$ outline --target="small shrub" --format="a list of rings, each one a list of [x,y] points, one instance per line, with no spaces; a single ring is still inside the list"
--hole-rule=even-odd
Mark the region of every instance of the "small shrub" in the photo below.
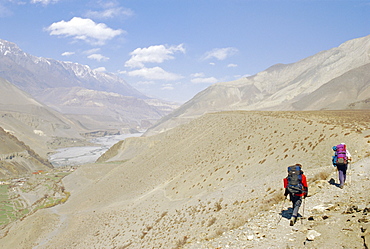
[[[178,249],[183,248],[183,247],[186,243],[188,238],[189,237],[185,236],[183,238],[178,240],[176,244],[175,249]]]
[[[209,227],[213,225],[216,221],[217,219],[214,217],[212,217],[208,222],[207,226]]]
[[[328,178],[331,174],[331,170],[323,170],[325,171],[321,171],[314,174],[309,180],[312,182],[314,182],[320,180],[327,180]]]

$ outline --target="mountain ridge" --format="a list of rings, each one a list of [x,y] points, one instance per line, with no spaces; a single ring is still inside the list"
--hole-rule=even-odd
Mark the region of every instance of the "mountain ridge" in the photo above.
[[[158,121],[151,129],[146,132],[146,135],[152,135],[172,128],[177,125],[185,123],[194,118],[209,112],[236,110],[298,110],[294,108],[299,105],[299,101],[306,96],[311,94],[325,84],[336,78],[339,80],[341,76],[350,71],[370,63],[370,35],[368,36],[359,38],[348,41],[342,44],[338,47],[323,51],[294,63],[286,64],[277,64],[270,67],[263,71],[251,76],[233,81],[217,83],[205,89],[172,113]],[[353,102],[335,108],[338,109],[345,109],[352,103],[360,101],[370,97],[368,95],[345,100]],[[320,105],[313,108],[316,110],[327,109],[327,106]],[[347,82],[348,87],[351,87],[352,82]],[[302,108],[299,110],[309,110],[309,108]],[[369,76],[363,72],[364,78]],[[329,94],[331,92],[326,92],[321,95]],[[338,91],[334,87],[331,91]]]
[[[143,98],[148,98],[132,87],[119,77],[113,74],[100,72],[92,69],[89,66],[71,62],[66,62],[34,56],[24,52],[14,43],[3,40],[0,39],[0,54],[3,60],[10,64],[12,62],[21,67],[19,68],[12,69],[20,75],[29,75],[27,82],[21,78],[17,78],[18,74],[13,76],[5,71],[6,63],[0,63],[0,75],[25,91],[33,94],[40,89],[55,87],[79,86],[94,90],[109,91],[118,93],[127,96],[133,96]],[[42,79],[41,75],[47,75],[49,76],[48,80],[39,80]],[[59,75],[50,75],[48,72],[52,70]],[[36,65],[38,70],[33,70]],[[64,80],[68,77],[68,81]]]
[[[30,94],[39,101],[47,105],[68,115],[74,115],[73,118],[78,122],[94,131],[99,130],[111,132],[113,130],[126,134],[129,130],[145,130],[163,116],[167,115],[179,106],[179,104],[150,98],[138,91],[117,75],[93,70],[89,66],[71,62],[66,62],[34,56],[24,52],[15,44],[4,40],[0,40],[0,76],[17,86],[24,91]],[[76,101],[76,95],[70,96],[66,95],[66,88],[70,88],[70,93],[75,88],[86,89],[83,91],[95,91],[93,97],[97,97],[101,99],[99,105],[90,105],[88,113],[84,107],[94,102],[94,99],[88,98],[86,94],[77,96],[81,108],[76,104],[71,108],[68,109],[66,103]],[[102,113],[102,108],[108,111],[98,118],[90,113]],[[100,119],[98,124],[95,127],[90,119],[95,120]],[[110,102],[117,102],[114,108],[110,108]],[[121,105],[117,101],[119,93],[121,100]],[[52,92],[53,98],[47,98]],[[67,113],[70,109],[73,113]],[[106,93],[111,93],[111,97]],[[75,115],[76,113],[84,116]],[[70,97],[68,101],[66,99]]]
[[[44,105],[36,100],[29,94],[23,91],[5,79],[0,78],[0,127],[16,137],[34,150],[43,157],[46,158],[47,153],[53,151],[48,145],[49,142],[58,137],[73,138],[83,138],[80,134],[89,131],[78,123],[68,118],[54,110]]]

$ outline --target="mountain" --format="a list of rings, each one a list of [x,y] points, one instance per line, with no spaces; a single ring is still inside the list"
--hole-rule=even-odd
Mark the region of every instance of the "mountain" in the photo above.
[[[6,80],[1,78],[0,79],[0,127],[11,134],[31,148],[44,158],[46,158],[47,153],[52,151],[50,145],[55,140],[59,138],[75,139],[84,138],[79,134],[89,131],[79,124],[79,123],[67,118],[61,114],[37,101],[29,94],[21,90]]]
[[[131,131],[149,128],[155,122],[165,115],[170,113],[177,105],[159,101],[156,106],[152,99],[142,99],[130,96],[124,96],[116,93],[92,90],[79,87],[70,87],[68,88],[49,88],[35,94],[35,98],[50,107],[81,123],[85,127],[90,130],[99,130],[116,131],[119,133],[129,133]]]
[[[370,130],[369,124],[370,110],[348,110],[344,111],[233,111],[207,114],[188,123],[157,135],[147,137],[129,138],[112,147],[99,163],[81,166],[63,179],[65,190],[71,194],[68,200],[62,205],[42,210],[0,229],[0,248],[147,248],[362,248],[364,244],[363,236],[370,214],[369,150]],[[289,209],[291,205],[288,200],[284,202],[283,179],[287,174],[287,166],[301,162],[309,183],[309,195],[299,211],[305,218],[293,227],[289,226]],[[347,176],[348,183],[343,190],[328,182],[331,176],[338,182],[335,169],[331,164],[332,146],[345,141],[353,157]],[[313,230],[322,235],[308,241],[305,236]]]
[[[0,39],[0,76],[6,79],[25,91],[33,95],[41,90],[50,88],[67,87],[74,87],[76,86],[99,91],[115,92],[127,96],[131,96],[143,98],[148,98],[132,87],[119,77],[113,74],[105,73],[90,69],[88,66],[70,62],[65,62],[34,56],[22,51],[16,44]]]
[[[198,94],[193,98],[169,115],[163,118],[145,134],[152,135],[166,130],[187,122],[206,113],[231,110],[311,110],[334,109],[369,108],[368,101],[370,97],[369,81],[370,45],[370,35],[345,42],[338,47],[319,53],[291,64],[277,64],[255,75],[234,81],[214,84]]]
[[[348,71],[340,76],[329,81],[311,93],[303,97],[299,101],[292,103],[292,107],[297,110],[304,110],[327,109],[337,110],[342,109],[370,109],[370,104],[359,106],[359,103],[368,101],[370,97],[370,63],[369,63],[359,67]]]
[[[17,177],[21,175],[28,175],[33,172],[41,170],[48,170],[53,167],[50,162],[46,159],[40,156],[28,146],[9,133],[0,127],[0,137],[1,141],[0,148],[0,178]]]
[[[110,73],[105,73],[90,69],[88,66],[70,62],[65,62],[33,56],[24,52],[15,44],[4,40],[0,40],[0,76],[32,95],[39,101],[51,106],[57,110],[64,111],[63,114],[79,115],[74,117],[82,124],[93,129],[120,129],[117,127],[128,127],[131,129],[145,129],[161,117],[168,114],[179,106],[177,104],[149,98],[135,89],[118,76]],[[89,98],[99,96],[100,100],[98,105],[90,105],[96,100]],[[111,101],[116,104],[113,111],[109,105]],[[100,119],[96,127],[92,124],[98,119]],[[100,113],[99,118],[90,113]],[[76,95],[76,91],[80,91],[81,95]],[[92,90],[95,94],[86,94]],[[102,112],[102,109],[109,110],[108,112]],[[69,93],[73,94],[70,96],[63,95]],[[72,104],[77,99],[78,104]],[[109,115],[115,114],[113,118]],[[102,101],[103,97],[106,101]],[[121,95],[119,98],[117,94]]]

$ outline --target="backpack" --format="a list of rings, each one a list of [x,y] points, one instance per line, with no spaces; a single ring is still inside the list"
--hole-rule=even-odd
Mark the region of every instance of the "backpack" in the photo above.
[[[344,144],[340,144],[338,145],[333,147],[333,149],[335,152],[335,156],[333,158],[333,163],[336,165],[343,165],[347,164],[347,162],[346,145]]]
[[[303,192],[302,177],[303,171],[302,171],[300,166],[296,165],[292,166],[289,166],[288,169],[288,174],[287,178],[288,182],[287,190],[292,194],[302,194]]]

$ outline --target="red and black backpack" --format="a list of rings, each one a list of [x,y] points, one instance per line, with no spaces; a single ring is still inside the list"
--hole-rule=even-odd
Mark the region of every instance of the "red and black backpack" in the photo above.
[[[287,187],[288,191],[292,194],[302,194],[303,192],[302,176],[303,172],[300,166],[296,165],[292,166],[289,166],[288,169],[288,174],[287,179],[288,183]]]

